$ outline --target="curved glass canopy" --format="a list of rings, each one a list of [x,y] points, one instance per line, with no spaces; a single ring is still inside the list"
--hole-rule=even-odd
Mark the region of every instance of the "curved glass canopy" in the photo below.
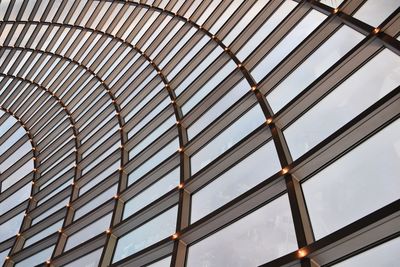
[[[310,1],[285,0],[246,1],[152,0],[148,1],[64,0],[1,0],[0,6],[0,263],[4,266],[299,266],[365,266],[367,261],[379,266],[391,266],[399,261],[400,209],[400,179],[398,169],[400,157],[400,41],[400,4],[398,0],[372,1]]]

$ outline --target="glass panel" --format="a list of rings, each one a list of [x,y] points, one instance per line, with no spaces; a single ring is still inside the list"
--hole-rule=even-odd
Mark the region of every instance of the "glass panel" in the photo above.
[[[116,171],[117,171],[120,166],[120,162],[119,160],[113,164],[94,178],[80,188],[79,192],[79,196],[80,196],[86,192],[105,179],[110,175]]]
[[[263,113],[259,105],[256,105],[252,108],[231,125],[222,132],[219,135],[206,145],[198,152],[191,157],[191,171],[193,175],[235,144],[252,131],[262,124],[265,120]]]
[[[156,88],[151,88],[149,93],[130,111],[129,112],[125,117],[125,118],[127,121],[131,118],[133,117],[144,107],[164,88],[163,84],[159,84]]]
[[[328,5],[334,8],[338,7],[343,1],[344,0],[320,0],[320,2],[326,5]]]
[[[266,0],[262,1],[256,1],[252,6],[247,12],[235,25],[230,31],[228,35],[223,39],[223,43],[228,46],[233,42],[233,41],[245,28],[257,15],[264,7],[267,3],[268,4],[269,0]]]
[[[54,246],[51,246],[19,262],[15,264],[15,267],[30,267],[38,265],[38,264],[43,263],[50,258],[54,249]]]
[[[20,204],[24,201],[28,199],[30,195],[32,186],[30,182],[5,199],[0,202],[0,216]]]
[[[164,133],[174,125],[175,125],[176,121],[175,116],[173,115],[166,120],[160,125],[152,132],[148,135],[141,141],[132,149],[131,149],[129,153],[133,155],[133,157],[137,156],[144,149],[149,145],[156,140]]]
[[[38,206],[42,204],[60,192],[66,188],[70,186],[73,181],[73,178],[72,178],[68,180],[63,184],[58,187],[52,191],[50,192],[52,193],[46,194],[46,196],[44,198],[39,200],[37,204]]]
[[[189,40],[195,33],[198,30],[195,28],[191,28],[184,36],[180,38],[178,42],[173,48],[164,58],[159,64],[159,68],[162,69],[167,65],[167,64],[178,52],[181,48],[185,46],[185,45]]]
[[[125,219],[129,216],[133,214],[152,202],[165,194],[174,188],[177,187],[180,181],[180,175],[179,168],[176,168],[168,174],[152,185],[147,188],[137,195],[125,203],[124,210],[123,219]]]
[[[227,171],[215,180],[194,194],[192,196],[191,223],[194,222],[250,189],[270,176],[280,170],[280,164],[273,142],[270,141]]]
[[[148,159],[145,161],[137,168],[131,173],[128,176],[128,185],[129,185],[136,181],[143,176],[152,169],[165,160],[170,156],[175,153],[176,153],[179,147],[179,142],[178,137],[161,149],[156,153]]]
[[[44,219],[55,212],[66,206],[66,205],[69,201],[69,197],[67,198],[66,198],[57,204],[53,206],[53,207],[42,213],[37,217],[32,220],[32,225],[33,225],[40,221]]]
[[[175,206],[159,215],[148,222],[123,236],[118,239],[117,241],[113,262],[118,261],[143,249],[171,235],[175,233],[176,225],[177,210],[177,206]]]
[[[397,120],[332,164],[308,180],[303,185],[303,190],[315,236],[318,239],[337,230],[354,221],[400,198],[400,180],[398,176],[397,166],[400,160],[400,120]]]
[[[5,250],[0,252],[0,264],[3,264],[10,250],[11,249],[7,249]]]
[[[332,92],[301,117],[292,124],[284,131],[285,137],[290,149],[293,159],[296,159],[313,147],[328,136],[392,90],[400,84],[400,57],[386,48],[341,84]]]
[[[280,42],[267,56],[263,58],[251,72],[251,73],[257,82],[259,81],[267,74],[281,61],[298,45],[327,17],[318,11],[313,10],[299,22],[296,27],[292,29],[286,37],[282,40]]]
[[[116,184],[112,186],[112,187],[101,193],[96,197],[78,209],[76,211],[74,215],[74,220],[76,220],[80,218],[96,208],[97,208],[102,204],[111,199],[117,193],[118,185]]]
[[[61,220],[56,223],[52,225],[47,227],[43,230],[27,239],[24,244],[24,247],[27,247],[48,236],[56,232],[63,227],[63,220]]]
[[[120,146],[120,142],[118,141],[110,147],[105,151],[98,157],[92,162],[82,170],[82,175],[83,175],[87,173],[100,163],[107,158],[113,153],[117,150],[118,150]]]
[[[297,3],[290,0],[286,0],[271,16],[261,27],[255,34],[254,33],[239,51],[236,56],[243,62],[257,47],[278,25],[297,5]]]
[[[210,40],[209,36],[205,36],[197,42],[187,54],[187,55],[182,58],[174,67],[171,72],[167,74],[168,79],[171,80],[183,69],[185,65],[191,61],[194,57]]]
[[[142,129],[142,128],[154,118],[164,109],[169,105],[170,105],[170,101],[169,97],[167,97],[160,103],[149,113],[128,132],[128,137],[129,139]]]
[[[19,231],[20,227],[24,217],[24,213],[21,213],[17,215],[5,222],[0,225],[0,242],[4,241],[11,237],[15,236]]]
[[[218,6],[220,4],[221,0],[214,0],[209,4],[207,8],[197,20],[196,22],[198,25],[202,25],[208,18],[212,13]]]
[[[249,85],[246,80],[243,80],[237,84],[233,89],[228,92],[214,105],[208,110],[187,129],[189,139],[191,140],[194,137],[210,124],[214,120],[220,115],[224,112],[232,105],[243,95],[248,91]]]
[[[216,34],[220,29],[232,15],[240,6],[242,4],[243,0],[242,1],[236,0],[238,1],[233,1],[219,17],[212,26],[209,30],[210,33]]]
[[[208,81],[192,95],[190,99],[182,106],[182,111],[185,115],[209,93],[219,84],[233,71],[238,67],[232,62],[234,61],[229,61],[226,65],[221,68],[217,73],[215,73],[213,77],[209,77]]]
[[[271,260],[297,249],[297,243],[288,199],[287,195],[283,195],[270,203],[212,235],[189,247],[187,265],[188,267],[199,266],[230,266],[257,266]]]
[[[152,264],[148,265],[148,267],[170,267],[171,260],[171,256],[169,257],[168,257],[162,260],[156,262]]]
[[[111,221],[112,215],[112,213],[110,213],[90,224],[77,232],[68,237],[65,247],[64,251],[66,251],[80,244],[101,233],[106,231],[109,227]]]
[[[3,191],[10,187],[14,184],[33,171],[34,166],[33,165],[33,160],[30,160],[28,161],[18,169],[7,177],[6,179],[2,181],[1,186],[1,190]]]
[[[189,86],[197,77],[201,75],[202,72],[216,60],[223,51],[221,47],[218,46],[211,52],[209,54],[206,58],[201,61],[201,63],[191,70],[190,74],[181,82],[179,84],[175,90],[176,95],[178,96],[189,87]]]
[[[171,20],[174,17],[170,16],[168,16],[164,18],[164,19],[157,27],[152,33],[151,35],[142,46],[141,49],[142,51],[146,51],[149,46],[153,43],[157,36],[163,31],[166,26]]]
[[[30,152],[32,151],[32,147],[30,143],[28,142],[27,142],[21,146],[13,153],[0,164],[0,172],[3,172],[9,168],[20,159]]]
[[[282,82],[267,96],[267,100],[269,101],[270,105],[274,112],[278,111],[298,94],[315,80],[359,42],[365,37],[356,31],[346,26],[343,26],[320,47],[303,63]]]
[[[380,1],[368,0],[363,5],[354,15],[354,17],[375,27],[379,26],[386,18],[400,6],[400,2],[397,0],[388,0]]]
[[[163,40],[157,47],[150,56],[150,58],[155,58],[159,53],[170,41],[184,24],[184,22],[183,21],[179,21],[172,29]]]
[[[400,250],[400,238],[396,238],[378,246],[368,250],[358,255],[352,257],[344,261],[332,266],[339,267],[353,267],[376,266],[382,266],[382,267],[386,266],[388,267],[393,266],[397,266],[400,261],[400,254],[398,253]]]
[[[15,132],[0,146],[0,154],[2,154],[4,153],[21,138],[27,133],[22,129],[24,128],[20,128]],[[1,132],[4,133],[7,131],[2,129],[4,124],[1,127]]]
[[[83,267],[94,267],[98,266],[99,261],[101,257],[102,251],[102,249],[99,249],[86,255],[78,259],[63,266],[68,267],[74,267],[78,266]]]

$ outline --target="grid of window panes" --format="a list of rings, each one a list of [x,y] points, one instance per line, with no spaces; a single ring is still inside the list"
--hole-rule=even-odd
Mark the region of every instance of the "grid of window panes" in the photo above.
[[[4,266],[257,266],[321,266],[393,266],[399,261],[400,211],[400,179],[398,168],[400,157],[400,5],[398,0],[372,1],[228,0],[152,0],[148,1],[72,0],[1,0],[0,6],[0,263]]]

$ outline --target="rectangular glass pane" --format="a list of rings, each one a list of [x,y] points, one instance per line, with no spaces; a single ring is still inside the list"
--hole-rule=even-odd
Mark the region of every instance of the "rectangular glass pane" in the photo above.
[[[14,236],[18,233],[22,222],[24,217],[24,213],[21,213],[6,221],[0,225],[0,242],[2,242],[13,236]]]
[[[243,62],[257,47],[281,22],[297,5],[297,3],[290,0],[286,0],[282,4],[270,17],[260,28],[256,33],[251,36],[248,40],[242,47],[237,54],[237,57]]]
[[[99,261],[101,257],[102,251],[102,249],[98,249],[76,260],[65,265],[62,266],[67,267],[78,267],[76,266],[85,267],[94,267],[98,266]]]
[[[242,160],[236,165],[222,174],[221,176],[191,196],[192,198],[191,222],[194,222],[238,196],[250,189],[270,176],[280,170],[280,165],[276,151],[273,142],[270,141],[257,150],[253,153]]]
[[[147,266],[150,267],[170,267],[171,261],[171,257],[172,256],[168,257],[162,260],[156,262],[150,265]]]
[[[179,142],[178,137],[161,149],[156,153],[148,159],[145,161],[128,176],[128,183],[129,185],[133,183],[143,176],[159,164],[165,160],[170,156],[176,152],[177,153],[179,146]]]
[[[359,42],[365,37],[361,34],[347,26],[344,26],[333,35],[307,59],[272,91],[267,97],[268,102],[275,113],[279,110],[315,80]]]
[[[327,17],[318,11],[313,10],[299,22],[295,28],[290,31],[288,35],[275,47],[273,49],[269,54],[261,60],[258,64],[251,72],[256,81],[259,81],[266,75],[282,60],[298,45],[314,30],[315,30],[320,23]]]
[[[30,267],[35,266],[41,263],[45,263],[45,261],[51,258],[52,253],[54,249],[54,246],[51,246],[19,262],[15,264],[15,267]]]
[[[99,206],[112,198],[117,193],[117,189],[118,185],[116,184],[115,184],[105,191],[101,193],[96,197],[78,209],[76,211],[74,215],[74,220],[76,220],[80,218],[85,215]]]
[[[332,266],[337,267],[346,267],[379,266],[386,266],[388,267],[393,266],[397,266],[400,261],[400,254],[398,253],[400,250],[400,238],[398,237],[366,251],[358,255],[352,257],[344,261]]]
[[[249,90],[249,85],[246,80],[242,80],[242,81],[238,83],[235,87],[225,94],[220,100],[208,110],[187,129],[189,139],[193,138],[205,128],[214,120],[224,112]]]
[[[75,233],[68,237],[65,247],[64,251],[66,251],[80,244],[101,233],[106,231],[109,227],[111,221],[112,215],[112,213],[110,213],[92,223]]]
[[[398,173],[398,164],[400,161],[400,120],[397,120],[317,174],[303,184],[303,190],[315,236],[318,239],[323,237],[368,214],[400,198],[400,181]]]
[[[117,241],[113,262],[116,262],[145,248],[175,233],[176,226],[177,212],[177,206],[175,206],[159,215],[153,219],[132,231],[121,237]]]
[[[392,90],[400,84],[400,57],[389,50],[385,49],[372,59],[349,78],[342,83],[333,91],[287,128],[284,132],[293,159],[296,159],[306,152],[335,131]]]
[[[123,219],[125,219],[150,203],[168,192],[174,188],[177,187],[180,181],[180,173],[178,167],[171,172],[155,183],[149,187],[144,190],[133,198],[129,200],[125,203],[124,210]]]
[[[367,0],[363,5],[354,15],[354,17],[372,26],[377,27],[393,12],[400,6],[400,2],[397,0],[389,0],[381,1]]]
[[[27,247],[48,236],[56,232],[63,227],[63,220],[61,220],[56,223],[46,228],[38,233],[37,233],[26,240],[24,244],[24,247]]]
[[[226,65],[221,68],[217,73],[215,73],[213,77],[210,77],[208,81],[199,89],[194,93],[191,97],[182,107],[182,111],[185,115],[208,94],[219,84],[233,71],[238,67],[232,62],[234,61],[229,61]]]
[[[198,152],[191,157],[191,170],[192,174],[194,174],[211,162],[213,160],[226,151],[236,143],[252,131],[262,124],[265,120],[263,113],[259,105],[256,105],[248,111],[235,122],[221,133]]]
[[[228,226],[214,234],[189,247],[188,252],[187,267],[219,266],[257,266],[272,260],[297,249],[297,243],[288,199],[287,195],[283,195],[252,213]]]

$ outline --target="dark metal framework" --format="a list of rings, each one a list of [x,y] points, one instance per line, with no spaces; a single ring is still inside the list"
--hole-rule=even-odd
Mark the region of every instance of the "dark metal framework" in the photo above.
[[[343,1],[339,7],[330,7],[316,1],[301,1],[242,62],[237,56],[240,49],[283,4],[283,0],[269,1],[235,37],[228,46],[223,41],[255,5],[257,1],[243,1],[225,20],[217,32],[210,31],[233,1],[220,1],[211,12],[212,1],[112,1],[54,0],[22,1],[5,1],[4,16],[0,22],[0,103],[3,114],[0,118],[1,125],[12,115],[18,122],[6,132],[0,132],[1,145],[22,125],[27,134],[15,142],[0,158],[2,163],[28,140],[33,149],[0,175],[1,183],[33,157],[34,163],[32,172],[1,192],[0,202],[11,196],[28,182],[32,182],[31,196],[17,206],[0,215],[0,225],[21,213],[25,213],[18,234],[0,242],[0,253],[8,251],[4,266],[12,266],[47,248],[55,246],[47,262],[36,262],[41,266],[63,266],[102,248],[99,266],[145,266],[171,255],[171,266],[185,266],[190,246],[284,194],[288,195],[297,242],[299,249],[263,265],[268,266],[314,266],[331,265],[400,235],[400,200],[395,201],[318,240],[314,236],[301,185],[306,180],[400,117],[400,87],[395,88],[297,159],[293,160],[283,131],[382,50],[387,49],[400,56],[400,43],[396,38],[400,31],[400,8],[395,9],[377,28],[351,16],[367,2],[356,0]],[[190,223],[191,196],[268,141],[273,141],[282,170],[194,223]],[[344,24],[364,35],[364,39],[275,114],[265,96],[311,55]],[[178,205],[176,233],[121,260],[113,263],[118,238],[139,227],[174,205]],[[191,175],[191,157],[256,104],[261,107],[265,122],[197,172]],[[252,71],[307,14],[316,9],[326,16],[325,20],[276,66],[259,81],[253,78]],[[177,167],[180,171],[180,185],[124,219],[124,204]],[[187,129],[243,79],[248,84],[248,90],[193,138],[189,138]],[[109,227],[69,250],[65,249],[68,238],[108,214],[113,214]],[[182,109],[194,95],[203,89],[220,69],[232,62],[238,66],[187,112]],[[129,176],[150,161],[151,157],[178,137],[179,143],[176,152],[160,161],[136,181],[130,183]],[[177,122],[133,157],[128,153],[172,115]],[[222,52],[178,95],[179,87],[197,66],[201,64],[215,48]],[[27,248],[23,242],[62,219],[63,227]],[[118,190],[79,218],[74,218],[78,210],[116,185]],[[51,211],[51,217],[36,223],[34,219],[60,203],[64,206]],[[191,52],[204,36],[209,39],[195,55]],[[186,55],[191,57],[171,79],[171,74]],[[155,116],[149,117],[166,99],[171,103]],[[102,175],[106,176],[95,184],[91,182]],[[60,191],[55,190],[66,183],[71,184]],[[118,169],[109,170],[117,163]]]

